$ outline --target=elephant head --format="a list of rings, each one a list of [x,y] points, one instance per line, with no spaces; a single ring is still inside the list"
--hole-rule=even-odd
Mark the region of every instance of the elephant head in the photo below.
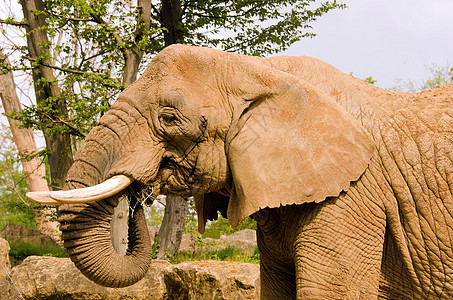
[[[331,98],[313,86],[290,74],[273,68],[265,59],[228,53],[213,49],[174,45],[164,50],[155,57],[140,78],[120,94],[116,102],[90,133],[78,153],[67,177],[66,191],[27,195],[32,199],[48,203],[60,204],[59,215],[64,243],[72,260],[85,275],[101,285],[117,287],[133,284],[144,276],[150,264],[151,250],[143,213],[138,204],[129,222],[129,249],[124,257],[113,251],[109,233],[110,219],[119,197],[126,195],[135,203],[136,195],[154,186],[159,186],[161,194],[194,195],[199,222],[199,231],[203,233],[206,220],[217,217],[217,210],[225,214],[233,225],[263,208],[322,201],[328,197],[334,197],[347,190],[351,182],[358,179],[368,166],[373,150],[373,144],[364,128]]]

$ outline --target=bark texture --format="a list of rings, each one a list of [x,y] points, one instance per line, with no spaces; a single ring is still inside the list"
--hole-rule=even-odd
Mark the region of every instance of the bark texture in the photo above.
[[[188,205],[187,200],[181,197],[177,196],[167,196],[165,211],[164,217],[162,223],[158,236],[160,244],[159,251],[157,257],[159,259],[166,259],[167,255],[175,255],[178,250],[180,246],[184,229],[184,222],[185,218],[188,213]]]
[[[181,0],[162,0],[162,7],[161,16],[162,20],[161,25],[166,29],[164,32],[164,41],[166,47],[170,45],[183,42],[183,33],[181,21],[183,11],[182,10]]]

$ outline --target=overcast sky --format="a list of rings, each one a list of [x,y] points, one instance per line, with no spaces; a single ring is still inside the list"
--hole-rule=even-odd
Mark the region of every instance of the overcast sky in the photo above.
[[[376,85],[386,88],[395,86],[395,79],[421,81],[429,76],[430,72],[424,67],[434,63],[444,66],[453,64],[453,0],[342,0],[348,5],[348,9],[332,11],[320,18],[317,22],[313,24],[316,37],[312,39],[304,39],[290,48],[283,54],[292,55],[306,55],[320,58],[347,73],[353,72],[353,75],[363,79],[371,75],[377,81]]]

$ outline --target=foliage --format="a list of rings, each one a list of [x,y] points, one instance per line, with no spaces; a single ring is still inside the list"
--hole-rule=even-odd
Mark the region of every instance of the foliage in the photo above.
[[[373,84],[377,83],[377,79],[376,81],[372,76],[370,76],[366,78],[365,77],[364,81],[370,84],[371,84],[375,85]]]
[[[429,89],[440,85],[447,84],[453,82],[453,66],[449,64],[444,66],[440,66],[436,64],[429,65],[425,68],[431,72],[430,77],[420,83],[410,80],[405,80],[397,79],[395,87],[390,89],[396,91],[409,92],[417,92]]]
[[[203,235],[203,239],[207,237],[217,239],[222,235],[229,235],[242,230],[247,229],[251,229],[256,230],[257,228],[256,222],[250,217],[241,222],[237,227],[232,227],[229,223],[227,219],[220,216],[217,220],[212,221],[207,224],[206,230]]]
[[[155,259],[156,259],[160,248],[160,242],[158,237],[155,237],[153,241],[152,248],[152,258]]]
[[[186,261],[213,260],[228,261],[233,261],[253,263],[258,264],[259,262],[259,252],[257,247],[255,247],[254,252],[251,254],[244,250],[240,248],[234,246],[230,246],[223,249],[212,250],[208,251],[191,252],[185,251],[180,251],[173,257],[169,258],[169,261],[174,264],[176,264]]]
[[[188,233],[192,235],[193,236],[199,235],[198,230],[198,219],[196,213],[195,204],[194,200],[192,197],[188,198],[189,206],[189,213],[186,217],[184,227],[184,233]]]
[[[18,243],[9,241],[10,246],[10,250],[9,255],[20,259],[33,255],[40,256],[63,257],[68,257],[65,249],[61,247],[56,246],[44,245],[35,245],[30,243],[26,243],[22,242]]]
[[[144,206],[145,210],[147,225],[153,227],[160,227],[164,214],[164,210],[162,206],[160,205],[152,204],[154,205],[148,205]]]

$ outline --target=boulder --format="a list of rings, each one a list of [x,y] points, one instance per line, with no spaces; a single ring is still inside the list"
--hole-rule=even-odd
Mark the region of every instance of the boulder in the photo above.
[[[0,239],[0,277],[6,278],[11,269],[11,266],[9,258],[9,254],[10,248],[9,243],[5,240],[1,238]]]
[[[1,277],[0,278],[0,299],[3,300],[9,300],[22,299],[22,298],[18,291],[15,287],[8,279]]]
[[[187,262],[172,266],[171,268],[165,270],[164,281],[166,286],[168,299],[198,299],[202,300],[213,299],[258,299],[259,295],[259,265],[239,262],[213,261],[198,261],[194,262]]]
[[[25,226],[19,224],[11,223],[7,223],[3,229],[0,233],[0,237],[6,239],[11,242],[19,243],[21,242],[26,243],[30,243],[36,245],[57,246],[57,243],[49,236],[42,234],[38,230],[29,228]]]
[[[127,288],[107,288],[96,284],[85,278],[68,258],[59,258],[30,256],[20,265],[13,268],[11,272],[12,280],[24,299],[104,299],[108,300],[123,299],[146,299],[150,300],[177,299],[257,299],[259,288],[259,265],[237,262],[207,261],[182,263],[178,265],[171,265],[165,261],[153,261],[151,268],[143,280]],[[20,299],[22,298],[10,296],[17,290],[8,282],[0,282],[0,290],[10,293],[6,299]],[[4,295],[0,293],[0,300]]]
[[[16,285],[25,299],[106,299],[110,300],[121,299],[163,299],[165,294],[165,286],[163,280],[163,270],[170,267],[169,263],[165,261],[154,261],[150,270],[147,274],[144,279],[133,285],[126,288],[109,288],[101,286],[87,279],[74,265],[69,258],[61,258],[30,256],[25,259],[23,263],[13,268],[11,272],[11,276]]]
[[[0,299],[21,299],[20,294],[10,280],[11,266],[9,258],[9,254],[10,248],[9,244],[5,239],[0,238]]]

